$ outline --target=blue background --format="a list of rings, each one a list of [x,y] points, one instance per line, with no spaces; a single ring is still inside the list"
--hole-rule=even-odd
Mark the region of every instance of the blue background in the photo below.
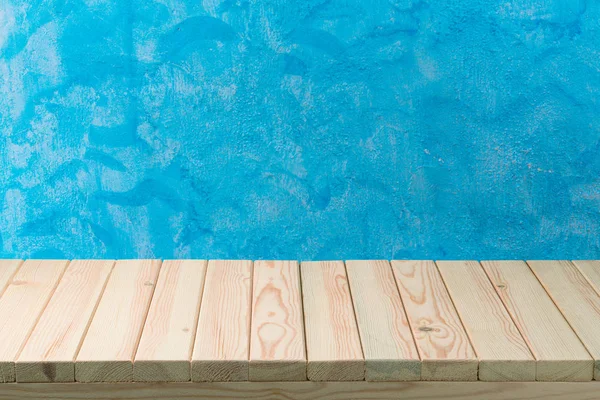
[[[366,0],[178,0],[61,0],[0,0],[0,257],[182,257],[327,259],[341,258],[600,258],[600,2],[589,0]]]

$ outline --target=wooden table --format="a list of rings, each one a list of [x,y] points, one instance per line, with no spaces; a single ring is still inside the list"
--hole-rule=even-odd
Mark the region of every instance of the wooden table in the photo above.
[[[600,261],[336,261],[322,262],[218,260],[71,260],[0,260],[0,383],[0,399],[62,398],[67,399],[217,399],[251,397],[255,399],[419,399],[448,397],[465,399],[600,399],[600,388],[595,381],[600,373]]]

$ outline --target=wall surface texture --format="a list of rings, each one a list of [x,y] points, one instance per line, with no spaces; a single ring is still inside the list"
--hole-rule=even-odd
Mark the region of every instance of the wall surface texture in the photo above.
[[[0,257],[292,258],[296,259],[365,258],[600,258],[600,1],[586,0],[0,0]]]

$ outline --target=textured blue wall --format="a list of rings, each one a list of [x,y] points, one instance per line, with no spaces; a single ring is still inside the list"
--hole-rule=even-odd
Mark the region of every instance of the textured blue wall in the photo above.
[[[600,258],[600,3],[595,0],[285,0],[85,0],[0,0],[0,257],[226,257],[322,259],[335,258]]]

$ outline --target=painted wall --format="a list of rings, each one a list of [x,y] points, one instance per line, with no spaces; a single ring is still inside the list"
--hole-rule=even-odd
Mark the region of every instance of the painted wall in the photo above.
[[[600,258],[600,1],[586,0],[251,0],[0,0],[0,257],[185,257],[334,259],[339,258]]]

